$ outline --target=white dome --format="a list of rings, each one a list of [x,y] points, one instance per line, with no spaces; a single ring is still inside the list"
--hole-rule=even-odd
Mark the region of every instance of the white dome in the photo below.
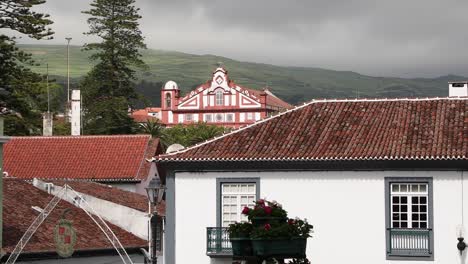
[[[167,82],[166,83],[164,87],[165,90],[178,90],[178,86],[177,83],[171,80]]]
[[[185,148],[184,147],[184,146],[180,144],[176,144],[178,143],[174,144],[171,145],[167,148],[166,153],[169,153],[178,151]]]

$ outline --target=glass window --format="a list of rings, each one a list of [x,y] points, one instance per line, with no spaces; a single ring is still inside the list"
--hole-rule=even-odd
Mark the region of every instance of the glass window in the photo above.
[[[254,207],[254,202],[256,198],[256,183],[222,183],[222,215],[222,226],[226,227],[235,222],[247,221],[246,216],[241,214],[242,209],[246,206],[250,207]]]
[[[224,94],[222,89],[218,89],[215,94],[216,96],[216,105],[224,105]]]
[[[171,95],[170,93],[166,93],[166,108],[171,108]]]
[[[207,122],[212,122],[212,114],[205,114],[204,117],[204,121]]]
[[[227,114],[226,117],[226,121],[229,122],[233,122],[234,120],[234,115],[232,114]]]
[[[193,120],[193,114],[185,114],[185,121],[188,122],[192,122]]]
[[[433,233],[431,220],[432,212],[432,208],[430,196],[432,189],[432,180],[426,178],[426,182],[420,182],[420,179],[411,179],[407,182],[391,181],[386,179],[389,197],[387,197],[388,201],[387,217],[389,226],[387,226],[387,255],[388,259],[395,259],[409,257],[422,257],[426,259],[433,259]]]

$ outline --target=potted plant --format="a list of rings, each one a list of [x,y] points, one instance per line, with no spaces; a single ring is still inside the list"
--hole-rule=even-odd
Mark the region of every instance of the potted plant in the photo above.
[[[267,223],[263,226],[258,226],[253,229],[251,233],[252,245],[254,255],[265,257],[274,257],[276,256],[286,258],[305,258],[306,245],[307,239],[312,232],[313,226],[308,223],[307,220],[302,220],[297,218],[295,219],[290,219],[285,223],[280,222],[271,224]]]
[[[242,214],[246,215],[249,221],[251,221],[254,226],[263,226],[268,223],[273,224],[284,222],[287,220],[287,213],[278,202],[274,201],[268,201],[264,199],[259,199],[255,204],[254,208],[244,207]]]
[[[233,255],[238,256],[251,256],[253,253],[252,249],[252,245],[250,237],[250,233],[252,232],[253,227],[251,223],[245,222],[240,223],[230,224],[228,228],[229,237],[232,245]]]

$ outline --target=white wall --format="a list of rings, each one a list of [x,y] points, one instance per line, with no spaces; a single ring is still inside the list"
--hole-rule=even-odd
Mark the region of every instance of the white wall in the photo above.
[[[140,238],[147,240],[148,238],[148,224],[149,218],[147,213],[105,200],[83,193],[78,192],[84,199],[94,210],[98,214],[105,220],[131,233]],[[34,180],[34,186],[45,191],[45,182],[35,179]],[[51,193],[52,195],[56,195],[63,187],[56,185]],[[73,197],[75,196],[71,193],[72,197],[64,196],[62,199],[71,203],[74,204]]]
[[[177,173],[175,177],[175,199],[176,229],[175,239],[176,263],[229,263],[229,261],[218,259],[210,259],[206,254],[206,227],[216,227],[216,177],[260,177],[260,196],[280,201],[291,217],[307,218],[315,228],[315,233],[308,241],[307,256],[314,263],[367,263],[372,264],[385,263],[414,264],[414,261],[386,261],[385,216],[385,202],[384,177],[433,177],[434,242],[434,261],[420,261],[416,263],[468,263],[461,258],[456,247],[456,228],[461,222],[461,172],[431,171],[415,171],[384,172],[380,171],[316,172],[247,172]],[[468,192],[464,197],[465,211],[465,219],[468,219]],[[465,176],[464,189],[468,191],[468,182]]]

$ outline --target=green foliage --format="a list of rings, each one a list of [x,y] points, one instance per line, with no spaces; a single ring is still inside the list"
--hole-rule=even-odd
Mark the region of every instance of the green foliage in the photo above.
[[[135,71],[133,67],[144,68],[144,63],[141,59],[140,49],[146,48],[141,32],[138,27],[138,21],[141,17],[138,13],[139,9],[134,6],[135,0],[94,0],[91,4],[91,9],[82,13],[92,16],[87,20],[91,30],[84,34],[97,36],[103,39],[100,43],[89,43],[84,46],[84,50],[91,51],[90,59],[97,63],[86,76],[80,85],[83,92],[83,102],[86,114],[85,131],[92,134],[122,134],[135,133],[137,129],[136,125],[128,115],[128,108],[132,106],[133,100],[140,98],[135,90]]]
[[[85,113],[87,119],[84,125],[84,134],[107,134],[111,135],[116,134],[135,134],[138,130],[138,126],[128,114],[127,112],[128,106],[127,101],[125,97],[110,97],[103,100],[99,100],[93,103],[93,110]]]
[[[249,237],[253,229],[253,225],[251,223],[247,222],[244,222],[240,223],[230,224],[228,228],[228,232],[230,237],[232,238],[245,237]]]
[[[56,136],[63,135],[61,136],[71,135],[71,123],[69,122],[55,122],[54,120],[53,129],[53,135],[58,135]]]
[[[148,120],[146,123],[140,124],[140,132],[145,134],[149,134],[154,138],[160,138],[163,136],[164,128],[159,119],[155,119],[157,120]]]
[[[45,0],[2,0],[0,3],[0,28],[5,29],[10,29],[27,35],[32,38],[38,39],[49,38],[54,33],[48,26],[54,22],[48,19],[49,15],[35,12],[30,9],[36,6],[45,3]]]
[[[176,143],[180,144],[186,147],[199,143],[220,135],[226,130],[222,127],[211,125],[209,125],[204,122],[192,123],[194,124],[184,125],[180,124],[175,126],[171,128],[166,128],[163,133],[162,138],[162,142],[165,147],[169,146]]]
[[[306,258],[302,258],[300,259],[293,259],[288,262],[288,264],[311,264],[309,260]]]
[[[276,222],[268,223],[262,226],[258,226],[253,229],[251,233],[251,238],[256,239],[264,239],[287,238],[306,238],[311,236],[310,233],[312,232],[313,226],[308,223],[307,220],[303,220],[296,218],[298,219],[289,219],[287,223],[281,222]]]
[[[15,40],[0,34],[0,87],[6,90],[7,94],[0,94],[0,107],[5,107],[9,109],[13,112],[11,117],[5,119],[5,134],[13,136],[16,135],[33,135],[41,133],[41,113],[47,111],[47,85],[45,81],[45,77],[32,71],[27,65],[36,65],[30,54],[20,50],[16,47]],[[49,86],[51,97],[51,110],[58,109],[58,100],[61,91],[59,86],[52,82]],[[14,121],[14,124],[9,123]]]

